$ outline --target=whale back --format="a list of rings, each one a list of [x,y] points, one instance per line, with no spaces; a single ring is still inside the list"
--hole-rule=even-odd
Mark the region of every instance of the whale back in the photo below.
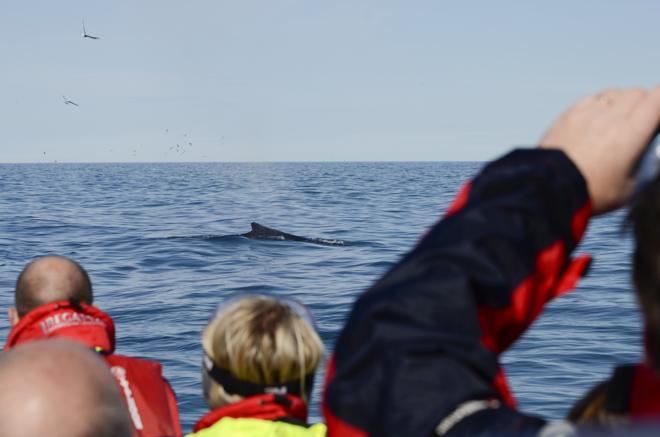
[[[262,225],[256,222],[251,222],[251,231],[241,235],[248,238],[295,241],[306,242],[317,244],[339,246],[344,244],[341,240],[331,240],[316,238],[308,238],[295,235]]]

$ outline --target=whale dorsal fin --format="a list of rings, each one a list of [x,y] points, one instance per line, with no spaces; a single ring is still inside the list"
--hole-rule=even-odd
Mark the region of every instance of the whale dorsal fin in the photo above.
[[[252,232],[253,231],[257,232],[262,231],[272,231],[272,229],[262,225],[256,222],[252,222],[251,225]]]

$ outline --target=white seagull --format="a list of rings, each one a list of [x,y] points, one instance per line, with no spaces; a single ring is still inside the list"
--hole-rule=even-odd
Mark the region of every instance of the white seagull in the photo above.
[[[79,107],[80,106],[76,103],[70,100],[69,100],[64,96],[62,96],[65,105],[73,105],[77,107]]]
[[[87,34],[85,29],[84,20],[82,20],[82,24],[83,30],[82,36],[85,38],[88,38],[96,40],[100,39],[100,37],[94,36]]]

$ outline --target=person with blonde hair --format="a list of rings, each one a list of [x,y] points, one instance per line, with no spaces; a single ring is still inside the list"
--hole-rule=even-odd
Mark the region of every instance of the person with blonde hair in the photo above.
[[[203,354],[202,381],[205,399],[213,409],[196,423],[192,436],[199,437],[248,435],[252,436],[313,437],[325,437],[326,429],[324,424],[307,425],[307,408],[311,395],[315,373],[324,356],[324,347],[303,307],[291,301],[281,301],[271,297],[256,295],[233,300],[221,308],[204,330],[202,338]]]

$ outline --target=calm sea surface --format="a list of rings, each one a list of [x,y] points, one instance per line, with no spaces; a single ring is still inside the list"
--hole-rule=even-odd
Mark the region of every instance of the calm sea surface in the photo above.
[[[200,387],[200,332],[219,304],[230,297],[251,291],[298,298],[311,308],[325,345],[330,351],[354,298],[398,260],[445,210],[460,185],[479,170],[481,163],[328,163],[214,164],[66,164],[0,165],[0,309],[13,305],[13,284],[24,263],[42,254],[62,254],[78,260],[91,274],[98,306],[111,314],[117,324],[118,352],[160,360],[178,396],[184,430],[189,432],[195,420],[207,411]],[[613,365],[636,360],[640,355],[640,321],[630,289],[629,270],[630,236],[621,232],[622,212],[592,221],[580,251],[596,255],[590,274],[576,291],[554,302],[532,328],[503,359],[513,389],[523,410],[554,419],[562,418],[571,404],[592,384],[608,375]],[[250,230],[252,220],[297,235],[344,240],[345,246],[331,247],[295,242],[249,240],[238,235]],[[317,382],[311,413],[314,420],[320,420]],[[6,318],[0,316],[0,337],[5,340],[9,329]]]

